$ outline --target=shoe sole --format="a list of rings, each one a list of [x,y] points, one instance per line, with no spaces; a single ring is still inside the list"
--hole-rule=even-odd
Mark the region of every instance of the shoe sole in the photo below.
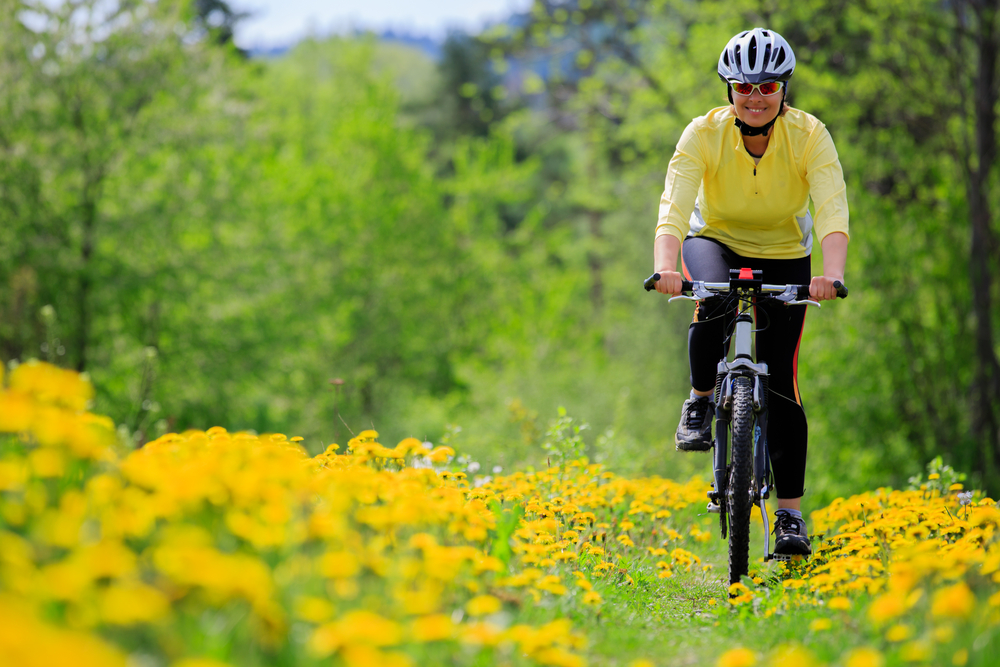
[[[712,442],[706,443],[703,441],[686,441],[680,440],[675,437],[675,448],[679,451],[709,451],[713,446]]]
[[[675,447],[676,451],[691,452],[706,452],[711,450],[711,446],[703,448],[698,448],[687,446],[683,446],[679,444],[675,443]]]
[[[776,556],[808,556],[812,555],[811,548],[807,547],[805,551],[801,550],[801,548],[792,548],[795,550],[784,550],[776,544],[774,554]]]

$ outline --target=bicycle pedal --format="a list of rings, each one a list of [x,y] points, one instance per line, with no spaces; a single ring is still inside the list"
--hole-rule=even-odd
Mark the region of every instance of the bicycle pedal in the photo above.
[[[721,506],[715,503],[711,502],[708,503],[706,508],[708,512],[717,514],[721,512]]]
[[[767,560],[772,560],[780,562],[789,562],[793,559],[793,555],[783,554],[777,554],[773,553],[769,554]]]

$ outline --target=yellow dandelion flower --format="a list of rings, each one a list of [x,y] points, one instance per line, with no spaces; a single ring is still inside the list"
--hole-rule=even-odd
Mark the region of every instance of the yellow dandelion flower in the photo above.
[[[169,614],[170,604],[166,596],[157,589],[141,583],[112,585],[102,592],[100,599],[100,612],[102,620],[109,624],[127,626],[154,622],[163,619]]]
[[[844,611],[849,610],[851,606],[851,602],[849,598],[842,596],[836,596],[831,598],[827,604],[828,608],[839,611]]]
[[[565,595],[568,589],[561,582],[559,575],[549,575],[542,578],[535,584],[536,588],[550,593],[554,595]]]
[[[602,603],[603,601],[602,597],[595,591],[590,590],[584,594],[583,599],[584,604],[591,605],[597,605]]]
[[[969,653],[967,649],[960,649],[953,654],[952,659],[952,664],[958,667],[963,667],[968,663]]]
[[[37,449],[33,451],[29,454],[29,464],[36,476],[40,478],[47,478],[60,477],[64,474],[66,463],[65,456],[60,449],[46,447]]]
[[[897,624],[888,629],[885,635],[886,640],[890,642],[901,642],[910,638],[913,633],[913,629],[908,624]]]
[[[925,641],[914,641],[904,644],[900,650],[900,657],[907,662],[926,662],[933,656],[933,648]]]
[[[802,646],[796,645],[783,645],[778,648],[768,664],[774,667],[815,667],[819,664],[815,657],[809,650]]]
[[[716,662],[716,667],[754,667],[757,663],[756,655],[749,649],[741,647],[729,650],[721,655]]]
[[[845,667],[882,667],[885,663],[885,659],[881,652],[875,649],[867,647],[862,647],[851,650],[847,655],[845,662]]]
[[[451,639],[455,635],[456,627],[449,616],[444,614],[431,614],[414,619],[410,626],[410,635],[416,642],[426,642],[439,641]]]
[[[899,595],[892,593],[889,593],[878,596],[872,603],[867,612],[869,619],[877,624],[880,624],[896,618],[906,612],[906,606],[905,602]]]
[[[932,615],[937,618],[948,618],[965,619],[970,617],[975,608],[976,600],[974,594],[964,582],[960,582],[954,585],[939,590],[934,593],[931,611]]]
[[[494,625],[482,622],[478,622],[467,626],[462,626],[460,639],[464,643],[476,645],[493,646],[497,645],[503,637],[502,631]]]
[[[934,629],[933,634],[935,642],[942,644],[950,643],[953,639],[955,634],[955,630],[953,626],[949,625],[944,625]]]
[[[732,606],[737,606],[751,602],[754,596],[753,592],[748,587],[741,583],[737,582],[730,585],[729,590],[730,597],[729,601]]]
[[[343,662],[348,667],[412,667],[413,661],[406,655],[398,652],[388,651],[383,651],[367,645],[352,645],[345,647],[342,653]]]
[[[496,613],[502,608],[502,604],[499,599],[491,595],[486,594],[477,596],[468,601],[465,607],[470,616],[478,617]]]
[[[35,405],[27,395],[13,391],[0,391],[0,432],[16,433],[28,431],[34,419]]]
[[[356,556],[352,553],[348,551],[338,551],[334,552],[329,552],[320,557],[318,564],[320,573],[327,577],[334,578],[347,578],[355,576],[360,570],[361,566]]]
[[[810,624],[810,630],[814,632],[820,632],[828,630],[832,627],[832,621],[827,618],[822,618],[818,619],[814,619]]]
[[[333,605],[326,599],[313,596],[302,596],[296,599],[294,606],[294,610],[295,616],[303,620],[313,623],[321,623],[327,621],[334,615],[335,610]]]
[[[309,650],[318,657],[329,655],[342,647],[361,644],[374,647],[397,645],[402,638],[402,630],[398,624],[373,612],[365,610],[355,610],[332,622],[319,626],[312,634],[308,643]]]
[[[534,654],[533,658],[541,664],[556,667],[585,667],[586,663],[583,658],[572,653],[560,647],[552,647],[542,650]]]

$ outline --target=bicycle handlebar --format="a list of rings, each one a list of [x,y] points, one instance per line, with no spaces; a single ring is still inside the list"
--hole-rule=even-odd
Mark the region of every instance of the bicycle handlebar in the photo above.
[[[782,285],[760,284],[755,290],[763,293],[792,295],[798,300],[810,299],[809,285]],[[731,282],[711,282],[682,280],[681,293],[694,292],[699,288],[708,292],[722,293],[731,291]],[[843,299],[847,298],[849,292],[847,287],[839,280],[834,282],[834,287],[837,291],[837,297]],[[655,289],[655,284],[660,278],[660,273],[655,273],[644,281],[644,287],[647,292]]]

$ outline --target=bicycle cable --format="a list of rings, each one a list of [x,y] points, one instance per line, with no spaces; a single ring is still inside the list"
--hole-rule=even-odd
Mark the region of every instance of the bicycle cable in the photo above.
[[[769,387],[768,388],[768,392],[786,400],[795,405],[801,407],[801,405],[796,401],[780,393]]]

